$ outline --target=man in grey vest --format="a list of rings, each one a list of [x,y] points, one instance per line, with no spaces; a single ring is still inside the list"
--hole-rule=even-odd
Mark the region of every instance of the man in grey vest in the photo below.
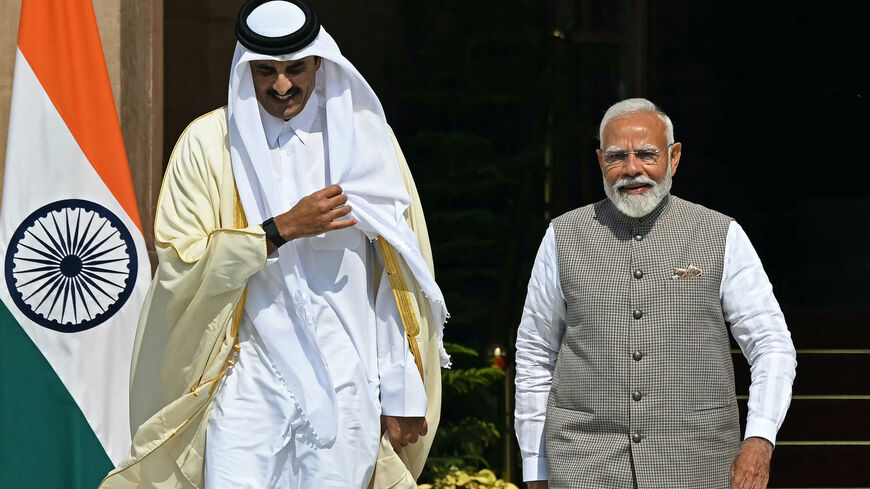
[[[670,195],[671,181],[680,161],[682,143],[674,142],[672,121],[652,103],[644,99],[627,99],[610,107],[600,125],[601,148],[597,152],[608,198],[557,217],[548,228],[536,258],[517,339],[516,430],[523,458],[524,479],[530,489],[766,488],[775,438],[789,405],[796,364],[794,348],[782,314],[759,259],[742,228],[729,217]],[[728,334],[729,329],[752,367],[747,424],[742,445]]]

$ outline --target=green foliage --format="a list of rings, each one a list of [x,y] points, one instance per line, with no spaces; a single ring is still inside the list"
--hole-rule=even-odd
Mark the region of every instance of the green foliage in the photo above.
[[[451,356],[462,355],[477,357],[479,356],[477,352],[473,349],[456,343],[444,342],[443,345],[445,349]]]
[[[475,418],[466,418],[458,423],[441,427],[433,445],[433,452],[451,454],[447,456],[430,456],[428,462],[433,468],[434,474],[439,477],[444,474],[444,469],[451,466],[466,467],[491,467],[484,455],[485,449],[500,439],[501,435],[494,423],[485,421]]]
[[[464,395],[483,387],[486,387],[498,380],[504,379],[505,375],[504,371],[500,369],[492,367],[485,367],[481,368],[475,368],[451,370],[444,370],[442,374],[442,383],[445,393],[450,392],[455,394]]]
[[[420,480],[429,481],[444,477],[452,470],[462,469],[472,473],[482,467],[490,467],[490,449],[495,446],[502,436],[494,415],[497,411],[498,401],[496,394],[505,378],[504,370],[482,364],[487,361],[474,349],[455,343],[446,343],[445,348],[453,357],[454,369],[442,370],[443,398],[451,401],[442,404],[442,419],[427,461],[427,467]]]
[[[452,467],[450,471],[434,481],[434,484],[423,484],[418,486],[418,489],[518,489],[516,485],[497,478],[494,472],[488,469],[484,469],[476,472],[462,470],[456,467]]]

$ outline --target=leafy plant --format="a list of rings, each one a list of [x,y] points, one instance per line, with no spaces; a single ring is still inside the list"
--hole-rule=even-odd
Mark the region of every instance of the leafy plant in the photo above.
[[[457,370],[445,370],[442,375],[442,384],[450,384],[451,389],[458,394],[466,394],[478,388],[488,386],[505,377],[505,372],[500,369],[492,367],[485,367],[481,368],[472,368]]]
[[[472,489],[518,489],[516,485],[497,478],[495,474],[490,470],[484,469],[472,474],[466,472],[453,467],[449,472],[442,477],[436,480],[434,484],[423,484],[418,486],[418,489],[457,489],[461,488]]]
[[[457,344],[446,343],[445,348],[453,356],[454,369],[442,371],[443,398],[451,401],[442,405],[442,421],[437,433],[421,480],[438,480],[448,476],[451,472],[462,471],[472,473],[481,467],[489,468],[489,449],[495,446],[502,436],[497,424],[498,399],[494,391],[505,378],[505,372],[497,367],[481,365],[485,360],[473,349]],[[456,486],[461,487],[479,487],[475,486]]]

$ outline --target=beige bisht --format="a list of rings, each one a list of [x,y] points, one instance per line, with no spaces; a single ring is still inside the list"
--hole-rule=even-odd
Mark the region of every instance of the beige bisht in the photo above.
[[[155,236],[159,264],[143,308],[135,343],[131,382],[131,423],[135,431],[130,456],[105,478],[99,489],[202,489],[206,426],[216,391],[227,368],[233,364],[237,349],[237,334],[242,315],[247,280],[266,264],[266,244],[260,224],[247,225],[236,191],[229,148],[225,107],[200,117],[185,130],[174,149],[166,171],[156,213]],[[385,434],[382,439],[371,488],[416,488],[415,480],[423,467],[440,418],[441,391],[440,356],[430,304],[400,256],[399,267],[410,291],[393,291],[411,301],[420,329],[418,340],[428,404],[429,434],[395,454]],[[432,270],[431,248],[417,190],[401,150],[392,138],[411,203],[404,216],[417,237],[421,252]]]

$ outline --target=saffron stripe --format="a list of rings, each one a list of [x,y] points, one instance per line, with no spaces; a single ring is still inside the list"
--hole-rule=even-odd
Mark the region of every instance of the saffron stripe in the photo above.
[[[91,0],[23,0],[21,11],[18,46],[47,94],[88,160],[102,180],[141,232],[141,225],[121,132]]]

